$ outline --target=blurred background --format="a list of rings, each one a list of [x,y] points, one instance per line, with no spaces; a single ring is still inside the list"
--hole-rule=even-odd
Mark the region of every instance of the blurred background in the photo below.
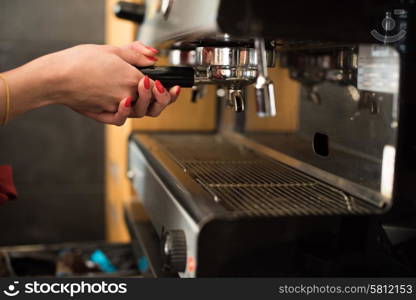
[[[0,207],[0,245],[12,245],[91,240],[101,240],[105,238],[104,206],[104,125],[83,117],[63,107],[51,106],[31,112],[16,119],[4,128],[0,128],[0,164],[11,164],[14,170],[14,179],[20,198]],[[44,54],[84,43],[93,43],[102,44],[105,40],[105,0],[38,0],[34,1],[20,0],[1,0],[0,9],[0,71],[5,71],[16,67]]]

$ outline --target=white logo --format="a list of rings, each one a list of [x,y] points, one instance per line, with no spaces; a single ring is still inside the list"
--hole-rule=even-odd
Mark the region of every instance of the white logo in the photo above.
[[[70,296],[71,298],[78,294],[127,294],[127,283],[108,283],[103,281],[99,282],[83,282],[85,281],[77,282],[40,282],[36,280],[31,282],[21,283],[22,287],[18,288],[19,281],[14,281],[13,284],[9,284],[3,292],[6,296],[13,297],[22,294],[65,294]]]
[[[383,29],[385,33],[383,34],[380,33],[375,29],[370,32],[373,37],[379,41],[384,43],[384,44],[397,42],[401,40],[405,37],[407,32],[402,28],[399,27],[400,30],[395,34],[389,35],[397,26],[396,21],[393,17],[393,15],[396,17],[401,17],[405,18],[406,14],[406,11],[399,9],[395,9],[393,14],[390,12],[386,12],[385,16],[381,24]]]
[[[13,297],[19,294],[20,292],[20,291],[16,289],[16,285],[20,284],[19,283],[19,281],[14,281],[13,284],[10,284],[7,289],[3,291],[5,295],[12,297]]]

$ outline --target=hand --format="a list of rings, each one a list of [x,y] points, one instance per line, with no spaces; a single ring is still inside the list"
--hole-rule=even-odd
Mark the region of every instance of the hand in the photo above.
[[[105,46],[97,45],[84,45],[78,46],[59,52],[49,55],[51,56],[46,58],[51,69],[59,68],[57,79],[56,96],[53,103],[63,104],[79,112],[92,112],[96,113],[109,112],[117,112],[118,107],[121,100],[130,96],[135,98],[137,93],[137,86],[140,79],[143,78],[143,74],[134,66],[150,66],[154,64],[157,59],[154,57],[155,52],[151,50],[139,42],[135,42],[124,47]]]
[[[135,104],[131,96],[124,99],[120,102],[116,113],[112,113],[104,112],[100,113],[86,112],[79,112],[86,116],[101,122],[114,125],[121,126],[124,124],[127,118],[140,118],[146,115],[153,117],[157,117],[167,105],[175,102],[180,92],[180,87],[178,86],[171,88],[169,92],[165,89],[159,81],[153,82],[147,75],[139,82],[138,89],[140,96]],[[151,99],[153,95],[155,99]]]
[[[158,116],[167,105],[175,101],[180,91],[180,86],[173,87],[170,92],[166,91],[160,82],[155,83],[133,66],[151,66],[157,59],[153,56],[158,52],[154,49],[146,46],[138,41],[121,48],[109,46],[87,45],[75,47],[61,53],[60,61],[68,61],[69,65],[64,76],[68,80],[63,80],[66,84],[63,90],[68,92],[63,99],[63,104],[84,115],[104,123],[122,126],[128,117]],[[131,101],[139,95],[138,101]],[[125,99],[122,104],[119,99]]]
[[[154,57],[157,51],[137,41],[123,47],[92,45],[82,45],[44,56],[33,61],[19,68],[5,73],[6,78],[10,84],[13,98],[11,110],[11,117],[35,108],[51,104],[63,104],[80,113],[101,122],[118,125],[122,125],[127,117],[158,116],[163,109],[170,103],[175,101],[180,89],[177,85],[167,92],[160,83],[155,83],[150,79],[144,76],[135,66],[152,66],[158,59]],[[131,107],[123,106],[129,98]]]

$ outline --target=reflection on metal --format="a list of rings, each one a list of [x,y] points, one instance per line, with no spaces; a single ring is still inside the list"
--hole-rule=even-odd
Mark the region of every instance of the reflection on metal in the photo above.
[[[228,101],[227,103],[228,107],[233,108],[235,112],[240,112],[244,111],[244,99],[242,95],[242,91],[238,89],[237,90],[231,89],[230,88],[227,92],[228,94],[228,98],[227,96]]]
[[[281,143],[275,143],[279,146],[270,146],[271,142],[260,141],[277,152],[285,153],[291,159],[295,159],[300,162],[302,170],[317,177],[321,177],[326,181],[356,196],[360,196],[381,207],[391,205],[393,177],[387,176],[383,184],[382,160],[384,164],[383,147],[396,144],[397,137],[400,57],[396,49],[390,46],[361,44],[359,45],[341,45],[333,47],[317,46],[308,46],[291,49],[287,46],[280,57],[282,66],[288,68],[292,78],[302,84],[301,100],[309,100],[300,102],[299,130],[293,134],[296,138],[280,137],[298,151],[290,151]],[[330,147],[331,154],[326,157],[324,161],[319,161],[307,153],[306,142],[312,142],[315,132],[325,132],[333,142]],[[394,166],[391,164],[386,170],[391,170]],[[388,183],[388,177],[392,182]]]
[[[249,217],[262,216],[274,217],[283,216],[324,215],[366,214],[381,212],[377,207],[363,200],[348,194],[323,182],[318,179],[301,172],[281,162],[263,155],[258,149],[250,148],[238,141],[222,135],[182,134],[169,135],[165,134],[151,134],[152,138],[160,144],[169,156],[210,194],[214,202],[219,204],[229,212],[230,216],[238,217],[245,216]]]
[[[192,87],[191,102],[194,103],[198,102],[201,99],[205,96],[207,91],[205,86],[201,85],[196,85]]]
[[[258,73],[255,86],[256,92],[256,104],[257,115],[260,117],[272,117],[276,115],[276,98],[274,85],[268,76],[268,72],[267,67],[268,63],[266,55],[265,41],[261,38],[255,38],[255,49],[258,62]]]
[[[150,217],[157,233],[161,237],[165,226],[172,229],[183,228],[187,243],[187,255],[194,255],[196,250],[199,231],[199,226],[179,202],[177,198],[172,194],[172,190],[168,188],[154,169],[149,163],[143,153],[134,142],[129,142],[129,165],[130,169],[134,174],[132,181],[134,187],[143,205]],[[179,275],[183,277],[195,277],[195,269],[193,272],[185,271]]]
[[[213,42],[219,44],[215,46],[191,46],[194,44],[175,44],[169,54],[170,63],[176,66],[192,66],[195,70],[195,76],[194,81],[196,85],[213,84],[219,85],[225,89],[224,97],[228,106],[234,108],[236,112],[240,112],[244,111],[244,102],[242,89],[248,85],[256,83],[258,94],[257,100],[258,115],[262,117],[275,116],[275,103],[274,88],[267,76],[267,68],[275,65],[275,49],[266,49],[263,40],[261,49],[255,48],[246,43],[246,45],[234,45],[235,41],[230,41],[228,36],[222,36]],[[194,103],[199,97],[197,87],[194,87],[192,99]]]
[[[196,58],[196,54],[194,49],[173,49],[169,50],[169,57],[168,57],[170,64],[171,64],[175,66],[193,66],[195,63]]]
[[[323,170],[305,162],[289,156],[274,149],[258,143],[239,134],[231,132],[228,132],[224,134],[228,139],[236,143],[238,143],[281,162],[317,178],[339,188],[344,191],[346,191],[352,195],[361,198],[374,205],[381,208],[390,203],[391,200],[382,195],[377,191],[372,190],[364,186]]]
[[[393,192],[394,176],[395,160],[396,150],[394,146],[390,145],[386,145],[383,150],[382,171],[381,184],[380,191],[382,195],[388,199],[391,199]]]
[[[359,90],[388,93],[397,93],[399,86],[399,71],[400,67],[399,62],[399,54],[394,48],[386,46],[376,45],[360,45],[359,50],[358,63],[357,86]]]
[[[172,0],[161,0],[160,8],[160,12],[163,16],[165,20],[168,20],[171,9],[174,1]]]
[[[349,85],[347,88],[352,100],[355,102],[358,102],[360,99],[360,93],[358,89],[353,85]]]

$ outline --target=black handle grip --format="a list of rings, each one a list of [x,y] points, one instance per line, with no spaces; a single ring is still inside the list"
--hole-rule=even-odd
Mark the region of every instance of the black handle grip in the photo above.
[[[194,83],[195,70],[191,67],[137,67],[141,72],[149,77],[154,80],[159,80],[166,88],[170,88],[176,85],[183,87],[193,87]]]
[[[135,23],[140,24],[144,21],[145,15],[145,5],[123,1],[119,1],[118,3],[114,5],[113,11],[115,15],[119,18],[124,19],[135,22]]]

